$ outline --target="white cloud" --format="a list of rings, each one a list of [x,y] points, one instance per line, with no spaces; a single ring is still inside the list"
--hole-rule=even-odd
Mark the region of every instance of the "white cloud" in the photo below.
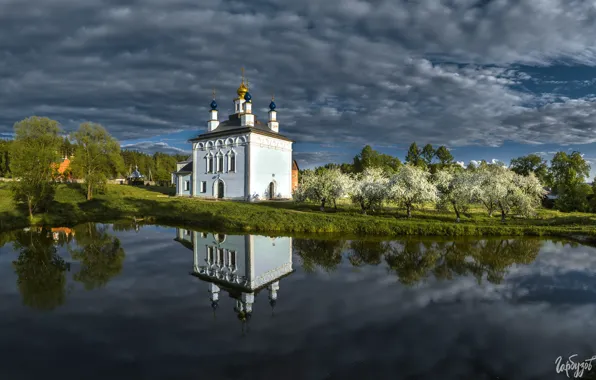
[[[181,149],[170,145],[164,142],[155,142],[147,141],[145,142],[140,142],[132,144],[123,145],[121,148],[124,150],[135,150],[149,154],[153,154],[159,152],[170,154],[190,154],[190,150]]]

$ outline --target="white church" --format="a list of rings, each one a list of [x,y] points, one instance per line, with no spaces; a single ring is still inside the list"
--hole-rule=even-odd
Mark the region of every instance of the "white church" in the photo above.
[[[209,300],[214,311],[219,307],[220,295],[227,294],[235,300],[234,310],[241,321],[245,321],[251,318],[255,296],[267,289],[269,302],[271,309],[275,307],[278,298],[279,284],[280,280],[294,272],[292,261],[292,237],[270,237],[254,235],[231,235],[200,232],[177,228],[175,240],[193,252],[194,262],[192,274],[208,284]]]
[[[192,144],[192,155],[188,161],[178,163],[176,172],[172,173],[172,179],[176,185],[176,195],[209,198],[220,198],[251,201],[267,199],[288,199],[292,197],[293,169],[298,169],[292,158],[292,140],[279,134],[279,125],[276,114],[276,105],[273,98],[269,106],[267,125],[259,121],[253,113],[252,97],[243,75],[241,84],[237,91],[237,96],[234,100],[234,114],[228,116],[227,120],[220,122],[218,116],[218,106],[214,95],[210,107],[210,119],[207,124],[207,132],[189,140]]]

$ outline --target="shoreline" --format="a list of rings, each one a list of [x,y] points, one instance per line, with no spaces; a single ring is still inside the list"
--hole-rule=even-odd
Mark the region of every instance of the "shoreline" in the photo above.
[[[143,224],[158,224],[194,228],[225,233],[287,235],[305,234],[338,235],[365,238],[392,238],[410,236],[458,237],[521,236],[551,237],[568,239],[584,244],[596,244],[595,214],[569,215],[552,213],[543,215],[538,219],[509,219],[503,224],[497,217],[489,218],[478,211],[473,218],[456,223],[452,215],[429,210],[418,210],[411,219],[403,218],[403,212],[396,213],[390,209],[376,215],[362,215],[348,205],[335,212],[331,209],[326,212],[318,211],[318,205],[297,205],[291,202],[269,202],[249,203],[230,201],[214,201],[177,197],[164,197],[164,193],[155,190],[123,185],[109,185],[109,192],[87,202],[79,189],[71,185],[59,185],[57,191],[56,200],[48,212],[34,216],[33,224],[29,222],[29,218],[11,204],[0,208],[0,233],[32,226],[62,226],[71,227],[77,224],[89,222],[107,223],[126,220],[143,219]],[[7,190],[0,187],[0,197],[8,195]]]
[[[455,240],[466,239],[508,238],[512,239],[523,238],[535,238],[547,240],[563,240],[589,246],[596,247],[596,234],[580,233],[561,230],[542,231],[541,235],[533,232],[527,233],[505,234],[501,233],[491,234],[489,230],[479,234],[440,235],[436,234],[408,234],[386,235],[382,234],[370,235],[364,235],[345,232],[340,232],[284,231],[259,230],[246,228],[237,230],[218,229],[211,226],[194,223],[183,223],[177,222],[172,219],[146,216],[141,219],[137,217],[140,226],[159,226],[175,228],[194,229],[211,233],[224,233],[232,235],[240,235],[251,234],[278,237],[289,236],[293,238],[299,238],[321,240],[349,240],[384,241],[416,238],[434,240],[440,239],[447,242]],[[91,218],[91,220],[64,221],[60,224],[58,219],[52,219],[55,223],[50,224],[46,223],[26,224],[7,230],[3,228],[0,222],[0,234],[9,233],[29,227],[67,227],[71,228],[79,224],[88,223],[115,224],[125,222],[135,223],[135,217],[127,217],[129,218],[111,219]]]

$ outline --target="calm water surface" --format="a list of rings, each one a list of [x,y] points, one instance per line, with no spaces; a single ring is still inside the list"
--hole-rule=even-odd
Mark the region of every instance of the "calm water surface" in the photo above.
[[[596,248],[533,239],[445,240],[405,240],[386,242],[333,241],[280,237],[223,235],[165,227],[85,224],[72,229],[32,230],[0,235],[0,379],[314,379],[553,379],[574,378],[556,372],[555,359],[577,354],[576,362],[596,355]]]

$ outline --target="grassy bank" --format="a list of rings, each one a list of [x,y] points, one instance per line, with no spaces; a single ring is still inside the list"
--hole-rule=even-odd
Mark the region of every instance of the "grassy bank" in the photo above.
[[[406,219],[404,213],[392,208],[387,208],[374,215],[361,215],[358,209],[346,203],[339,204],[337,211],[331,209],[326,212],[319,211],[318,206],[313,204],[296,205],[292,202],[273,202],[249,203],[226,201],[213,201],[172,197],[165,195],[173,189],[150,187],[140,188],[122,185],[109,185],[107,193],[87,202],[77,185],[59,185],[55,202],[47,213],[38,215],[32,223],[37,225],[70,226],[87,221],[104,222],[135,218],[150,222],[181,226],[194,227],[223,232],[316,233],[339,233],[346,235],[393,236],[397,235],[456,236],[571,236],[596,237],[596,215],[579,213],[565,214],[549,210],[542,210],[536,219],[510,219],[503,225],[498,214],[490,219],[482,208],[473,209],[470,218],[463,218],[462,223],[454,223],[454,214],[438,212],[430,207],[414,211],[412,219]],[[13,205],[7,184],[0,183],[0,231],[22,228],[30,225],[26,212]]]

